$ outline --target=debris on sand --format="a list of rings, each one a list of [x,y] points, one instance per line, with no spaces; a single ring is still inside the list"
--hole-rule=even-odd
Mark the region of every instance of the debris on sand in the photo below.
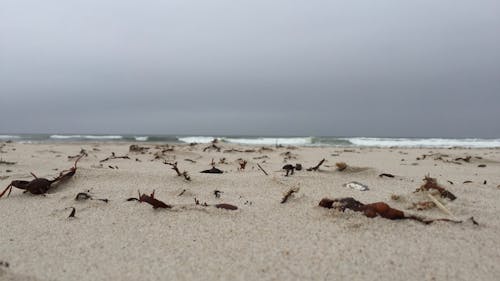
[[[138,190],[139,198],[130,198],[126,200],[128,201],[132,201],[145,202],[153,206],[154,209],[161,208],[172,208],[172,206],[165,203],[159,200],[154,197],[155,191],[154,189],[153,191],[149,196],[145,194],[141,194]]]
[[[325,161],[324,157],[316,166],[308,168],[308,169],[305,170],[309,171],[317,171],[320,167]]]
[[[456,196],[452,193],[443,187],[439,185],[436,179],[429,176],[425,176],[423,185],[414,192],[422,191],[426,190],[424,191],[434,190],[438,191],[441,196],[441,197],[450,199],[452,201],[456,199]]]
[[[368,186],[359,182],[355,181],[354,181],[347,183],[342,186],[348,187],[355,190],[361,191],[365,191],[369,190]]]
[[[343,212],[347,209],[357,212],[362,212],[366,217],[373,218],[379,216],[386,219],[395,220],[399,220],[406,219],[415,220],[425,224],[430,224],[436,221],[444,221],[456,223],[461,223],[462,221],[453,220],[449,219],[429,219],[412,215],[406,215],[403,211],[396,209],[392,208],[387,204],[383,202],[379,202],[368,204],[364,204],[358,201],[351,197],[342,198],[334,199],[324,198],[319,202],[319,206],[324,208],[335,209],[339,210]]]
[[[213,167],[210,169],[199,172],[202,173],[218,174],[222,174],[223,172],[223,171],[215,167]]]
[[[344,162],[338,162],[335,164],[337,168],[337,171],[343,171],[349,166]]]
[[[392,178],[396,177],[392,174],[386,173],[382,173],[378,175],[380,176],[379,177],[383,178],[384,177]]]
[[[287,191],[282,199],[280,203],[283,204],[287,202],[290,198],[291,197],[300,190],[299,189],[298,187],[296,188],[292,188]]]

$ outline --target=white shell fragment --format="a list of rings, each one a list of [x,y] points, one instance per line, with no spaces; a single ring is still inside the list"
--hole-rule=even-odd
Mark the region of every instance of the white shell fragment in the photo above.
[[[354,181],[344,184],[344,186],[349,187],[349,188],[361,191],[365,191],[369,190],[368,186],[358,182]]]

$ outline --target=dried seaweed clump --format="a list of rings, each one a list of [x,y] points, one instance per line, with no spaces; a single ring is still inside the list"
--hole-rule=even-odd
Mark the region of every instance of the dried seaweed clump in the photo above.
[[[336,165],[338,171],[345,171],[343,170],[347,169],[348,165],[344,162],[338,162],[334,165]]]
[[[379,216],[387,219],[394,220],[409,219],[418,221],[425,224],[429,224],[438,221],[445,221],[457,223],[461,223],[461,221],[452,220],[448,219],[429,219],[420,217],[413,215],[406,215],[403,211],[396,209],[392,208],[387,204],[383,202],[377,202],[369,204],[365,204],[351,197],[342,198],[334,199],[324,198],[319,202],[319,206],[331,209],[331,208],[339,210],[343,212],[347,209],[358,212],[362,212],[366,217],[373,218]]]
[[[457,197],[452,193],[443,187],[438,184],[436,179],[429,176],[425,176],[424,180],[424,184],[419,188],[416,191],[416,192],[424,190],[428,191],[433,190],[434,190],[438,191],[441,196],[441,197],[450,199],[452,201],[456,199]]]

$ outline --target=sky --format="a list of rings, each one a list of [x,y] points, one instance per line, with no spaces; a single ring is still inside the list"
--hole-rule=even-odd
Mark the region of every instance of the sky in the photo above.
[[[423,0],[419,1],[381,0],[318,1],[246,0],[209,1],[175,0],[112,1],[100,0],[43,1],[35,0],[1,0],[0,5],[0,133],[80,133],[135,134],[333,136],[442,137],[500,138],[500,1]]]

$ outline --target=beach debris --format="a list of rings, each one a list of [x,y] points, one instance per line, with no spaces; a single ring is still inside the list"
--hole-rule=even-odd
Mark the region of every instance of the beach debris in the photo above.
[[[227,159],[224,157],[220,158],[219,159],[218,164],[228,164]]]
[[[117,155],[113,152],[112,151],[111,156],[110,156],[104,159],[100,160],[100,164],[101,163],[114,159],[130,159],[130,157],[126,155],[122,156],[115,156]]]
[[[366,217],[373,218],[379,216],[386,219],[395,220],[399,220],[406,219],[415,220],[422,223],[426,224],[430,224],[436,221],[444,221],[456,223],[462,223],[462,221],[447,219],[446,218],[440,219],[431,219],[420,217],[413,215],[406,215],[403,211],[396,209],[392,208],[387,204],[383,202],[377,202],[369,204],[365,204],[351,197],[342,198],[334,199],[324,198],[319,202],[319,206],[324,208],[335,209],[339,210],[343,212],[347,209],[357,212],[362,212]]]
[[[0,267],[10,268],[8,267],[10,266],[9,262],[4,261],[0,261]]]
[[[163,163],[172,167],[171,169],[174,170],[179,177],[183,176],[187,181],[191,181],[191,179],[187,171],[184,171],[181,173],[177,166],[177,162],[173,163],[168,162],[164,161]]]
[[[238,208],[239,207],[230,204],[224,203],[220,203],[222,204],[216,204],[215,207],[220,209],[233,210],[237,210]]]
[[[0,176],[0,180],[4,180],[10,177],[8,176]]]
[[[451,211],[446,208],[440,201],[431,194],[429,193],[427,193],[427,195],[437,207],[447,214],[453,217],[455,216],[451,213]]]
[[[454,185],[454,183],[452,181],[448,180],[447,181],[448,183],[452,185]]]
[[[354,181],[347,183],[343,185],[343,186],[360,191],[365,191],[369,190],[368,186],[359,182],[355,181]]]
[[[283,204],[287,202],[290,198],[291,197],[300,190],[299,189],[297,186],[296,188],[292,188],[287,191],[283,197],[280,203]]]
[[[218,152],[220,152],[221,149],[222,148],[216,145],[218,143],[218,139],[216,138],[215,138],[211,141],[211,145],[208,146],[203,149],[203,152],[214,150]]]
[[[236,206],[231,204],[223,203],[212,205],[205,203],[207,202],[202,203],[196,198],[194,198],[195,204],[195,205],[205,207],[213,206],[220,209],[232,210],[236,210],[239,208]]]
[[[74,207],[70,207],[72,208],[72,210],[69,216],[67,217],[70,218],[74,218],[76,213],[76,209]]]
[[[247,161],[242,159],[238,159],[239,169],[240,170],[244,170],[246,168],[246,164],[248,163]]]
[[[436,190],[440,193],[441,197],[450,199],[452,201],[456,199],[456,196],[452,193],[443,187],[439,185],[436,179],[429,176],[425,176],[424,180],[424,184],[419,188],[417,188],[415,192],[422,191],[428,191],[432,189]]]
[[[483,183],[483,185],[486,185],[487,184],[487,180],[484,180]]]
[[[133,144],[129,146],[129,152],[139,153],[143,154],[147,152],[150,148],[148,147],[143,147],[136,144]]]
[[[282,169],[286,171],[285,177],[286,176],[293,175],[294,173],[295,168],[294,166],[290,164],[287,164],[283,166]]]
[[[309,171],[317,171],[320,167],[325,161],[324,157],[316,166],[308,168],[308,169],[305,170]]]
[[[474,183],[470,180],[467,180],[462,183],[465,184]]]
[[[302,166],[300,163],[297,163],[295,166],[295,170],[297,171],[301,171],[303,167]]]
[[[12,162],[6,161],[0,158],[0,164],[7,165],[15,165],[16,163],[17,162]]]
[[[75,159],[81,156],[81,155],[88,156],[88,154],[86,150],[82,148],[79,153],[79,154],[67,156],[68,159],[70,160]]]
[[[138,191],[139,197],[137,198],[129,198],[125,201],[132,201],[145,202],[153,206],[154,209],[161,208],[172,208],[172,206],[165,203],[159,200],[154,197],[155,193],[155,190],[153,190],[153,191],[149,196],[143,193],[142,195],[140,192],[141,191]]]
[[[230,149],[227,149],[222,152],[225,153],[230,153],[237,152],[242,153],[245,151],[233,148]]]
[[[344,162],[338,162],[335,164],[337,168],[337,171],[343,171],[349,166]]]
[[[485,164],[479,164],[478,167],[481,168],[487,167],[487,165]]]
[[[199,172],[202,173],[218,174],[222,174],[223,172],[223,171],[215,167],[213,167],[210,169]]]
[[[258,168],[267,176],[268,176],[268,173],[257,163]]]
[[[291,151],[287,151],[282,153],[279,155],[284,157],[284,158],[283,162],[287,163],[287,160],[297,159],[297,155],[291,152]]]
[[[214,192],[213,193],[216,198],[220,198],[221,196],[221,194],[225,193],[219,190],[214,190]]]
[[[453,159],[458,162],[459,161],[461,161],[469,163],[472,157],[471,156],[467,156],[465,157],[461,157]]]
[[[392,199],[390,200],[399,201],[401,198],[401,196],[396,194],[392,194],[390,198]]]
[[[382,173],[378,175],[380,176],[379,177],[383,178],[384,177],[392,178],[396,177],[392,174],[386,173]]]
[[[191,159],[184,159],[184,161],[191,162],[192,163],[196,163],[196,161]]]
[[[108,203],[109,201],[109,199],[94,199],[90,194],[83,192],[81,192],[77,194],[75,198],[75,201],[93,200],[104,201],[102,202]]]
[[[182,196],[186,191],[186,189],[184,189],[181,191],[182,192],[177,195],[178,196]]]
[[[92,196],[87,193],[83,192],[81,192],[77,194],[75,198],[76,201],[80,201],[87,200],[92,198]]]
[[[29,192],[36,195],[45,194],[51,187],[55,183],[64,181],[72,177],[76,173],[78,161],[85,155],[82,155],[74,161],[74,166],[67,170],[61,171],[59,175],[55,178],[51,180],[44,178],[38,178],[35,174],[31,173],[34,179],[30,181],[19,180],[15,180],[10,183],[0,194],[0,198],[8,191],[7,197],[9,196],[12,190],[12,187],[14,187],[25,190],[25,192]]]
[[[475,217],[470,217],[469,219],[471,220],[474,225],[479,225],[479,223],[473,218]]]
[[[412,203],[412,207],[407,209],[415,209],[419,211],[431,209],[437,206],[436,205],[434,202],[430,201],[418,201],[420,202]]]

